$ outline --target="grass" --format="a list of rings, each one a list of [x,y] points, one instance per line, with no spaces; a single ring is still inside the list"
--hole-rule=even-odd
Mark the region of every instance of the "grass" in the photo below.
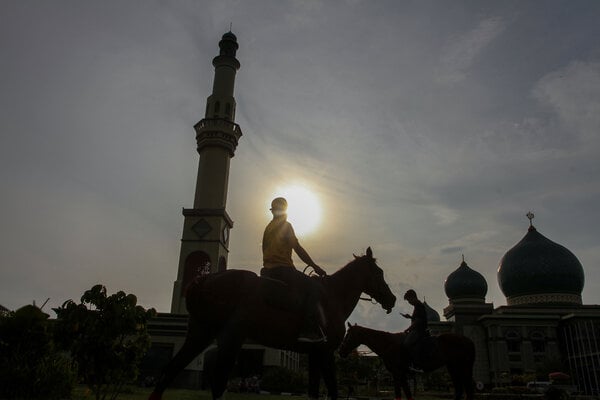
[[[210,392],[201,390],[171,389],[167,389],[163,396],[163,400],[212,400]],[[255,394],[243,393],[226,392],[224,396],[225,400],[278,400],[305,399],[307,395],[296,396]],[[153,389],[133,386],[125,388],[125,392],[118,396],[118,400],[146,400]],[[93,393],[84,386],[78,386],[73,393],[72,400],[95,400]],[[440,397],[430,396],[424,394],[418,394],[419,400],[440,400]],[[374,399],[391,400],[393,397],[393,393],[388,396],[380,397],[372,397],[369,399]],[[340,393],[340,399],[345,400],[346,396]]]

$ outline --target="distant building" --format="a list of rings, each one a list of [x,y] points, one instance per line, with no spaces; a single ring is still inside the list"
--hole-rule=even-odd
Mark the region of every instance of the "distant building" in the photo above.
[[[432,331],[452,331],[463,334],[473,340],[476,346],[475,380],[492,387],[508,385],[514,375],[532,374],[545,375],[547,381],[548,372],[563,372],[569,374],[580,393],[598,395],[600,388],[600,305],[583,305],[581,295],[584,284],[584,272],[581,263],[571,251],[545,237],[530,224],[527,234],[502,257],[498,270],[498,283],[507,300],[507,305],[494,308],[493,303],[486,303],[487,283],[480,273],[470,268],[464,260],[457,269],[447,277],[444,288],[450,304],[443,311],[446,321],[430,323]]]
[[[5,307],[1,305],[0,306],[0,316],[5,316],[11,311]]]

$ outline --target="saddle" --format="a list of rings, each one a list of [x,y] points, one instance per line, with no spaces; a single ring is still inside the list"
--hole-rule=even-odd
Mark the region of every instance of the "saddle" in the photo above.
[[[296,288],[280,280],[274,279],[269,277],[261,276],[260,279],[260,293],[266,304],[270,306],[281,310],[299,314],[304,312],[304,306],[306,295]]]
[[[436,352],[437,348],[437,337],[431,336],[429,330],[427,330],[424,336],[418,340],[412,349],[409,349],[409,354],[410,352],[414,364],[423,367],[427,366],[433,357]]]

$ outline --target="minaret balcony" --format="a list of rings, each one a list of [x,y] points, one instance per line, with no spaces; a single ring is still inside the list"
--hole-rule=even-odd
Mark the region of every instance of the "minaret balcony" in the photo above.
[[[233,157],[236,148],[240,137],[242,136],[242,132],[238,124],[223,118],[215,118],[211,119],[203,119],[194,126],[196,132],[197,148],[199,153],[203,147],[214,146],[223,147],[229,150],[230,156]]]

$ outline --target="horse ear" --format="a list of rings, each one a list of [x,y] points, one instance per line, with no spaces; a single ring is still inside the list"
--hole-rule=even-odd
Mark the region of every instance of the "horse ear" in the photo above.
[[[369,247],[368,246],[367,251],[366,255],[370,258],[373,258],[373,255],[371,247]]]

